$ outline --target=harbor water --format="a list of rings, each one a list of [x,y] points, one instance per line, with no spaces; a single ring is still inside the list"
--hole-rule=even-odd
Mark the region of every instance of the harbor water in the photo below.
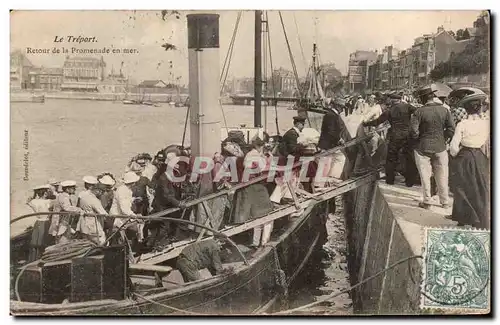
[[[171,144],[181,144],[187,107],[175,107],[163,102],[159,107],[136,105],[125,105],[121,102],[101,101],[47,99],[45,103],[11,103],[11,218],[33,211],[26,205],[26,200],[32,193],[33,186],[45,184],[51,177],[59,180],[74,179],[81,189],[83,185],[82,177],[86,175],[97,175],[104,172],[111,172],[117,179],[121,177],[130,158],[141,152],[147,152],[153,155],[160,149]],[[315,253],[290,291],[288,307],[292,308],[312,302],[337,290],[342,290],[348,286],[344,226],[340,204],[337,199],[337,213],[330,216],[327,224],[329,239],[323,250]],[[225,118],[221,119],[221,125],[236,126],[243,124],[253,127],[253,106],[243,106],[225,105],[220,107]],[[331,302],[306,311],[310,313],[346,314],[353,311],[349,297],[346,293]],[[292,117],[296,115],[296,111],[288,109],[290,104],[276,107],[281,135],[292,126]],[[271,106],[267,110],[267,132],[272,135],[277,132],[275,107]],[[11,228],[11,235],[21,232],[35,220],[26,219]],[[189,144],[189,128],[186,134],[186,144]]]

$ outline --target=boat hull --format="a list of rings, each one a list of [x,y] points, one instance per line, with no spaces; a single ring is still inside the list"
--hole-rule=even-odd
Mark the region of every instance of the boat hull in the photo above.
[[[160,293],[147,295],[143,295],[147,300],[136,296],[135,300],[90,302],[85,303],[52,305],[17,302],[11,302],[11,314],[18,315],[135,315],[141,314],[156,315],[192,313],[199,314],[251,314],[278,309],[286,302],[286,294],[287,288],[299,274],[314,250],[320,248],[326,241],[326,215],[329,202],[325,201],[308,208],[301,216],[294,218],[278,237],[261,250],[249,265],[244,265],[235,269],[235,273],[228,275],[221,275],[201,280]]]

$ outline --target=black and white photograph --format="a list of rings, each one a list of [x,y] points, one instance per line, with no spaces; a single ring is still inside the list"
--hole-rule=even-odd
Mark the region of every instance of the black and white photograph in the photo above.
[[[10,316],[229,316],[486,315],[492,313],[491,202],[491,11],[486,10],[10,10],[10,155],[10,199]]]

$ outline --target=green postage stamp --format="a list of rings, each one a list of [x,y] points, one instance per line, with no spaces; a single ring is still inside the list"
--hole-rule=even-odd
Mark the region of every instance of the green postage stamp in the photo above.
[[[461,310],[465,312],[488,312],[490,308],[490,232],[485,230],[469,229],[449,229],[428,228],[424,229],[424,251],[423,278],[421,294],[421,309],[446,309]]]

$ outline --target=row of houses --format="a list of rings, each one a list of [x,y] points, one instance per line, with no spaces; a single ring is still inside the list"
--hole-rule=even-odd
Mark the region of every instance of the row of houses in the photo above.
[[[40,90],[48,92],[53,91],[78,91],[112,93],[122,93],[126,92],[137,93],[165,93],[172,94],[178,91],[182,92],[186,91],[185,87],[169,84],[161,80],[145,80],[135,86],[127,79],[121,71],[117,73],[112,68],[110,73],[106,75],[106,64],[102,56],[100,58],[94,57],[71,57],[67,56],[61,68],[55,67],[37,67],[19,50],[11,53],[10,61],[11,65],[10,70],[10,86],[12,91],[23,90]]]
[[[297,92],[298,90],[296,77],[292,71],[280,67],[280,68],[273,71],[272,75],[263,85],[263,94],[270,96],[272,96],[275,91],[279,97],[289,97],[298,96]],[[238,94],[254,94],[254,85],[255,83],[254,78],[241,78],[237,79],[233,79],[229,86],[223,90],[227,93]],[[334,63],[327,63],[320,66],[323,80],[322,81],[324,87],[328,87],[330,83],[339,80],[342,76],[340,71],[336,68]],[[299,82],[302,86],[306,81],[306,78],[304,77],[299,78]]]
[[[64,90],[73,91],[96,91],[105,84],[110,84],[110,82],[119,90],[125,86],[126,82],[126,78],[121,74],[109,74],[106,79],[105,72],[106,64],[102,58],[88,57],[71,57],[67,56],[62,67],[36,67],[19,49],[10,54],[10,84],[11,90],[33,90],[56,91]]]
[[[466,29],[471,38],[458,41],[451,32],[445,30],[442,26],[438,27],[435,33],[424,35],[416,38],[412,46],[406,49],[398,49],[391,45],[385,47],[380,51],[356,51],[349,56],[349,71],[348,76],[349,88],[350,92],[360,92],[364,90],[384,90],[413,89],[431,82],[430,73],[438,63],[449,61],[451,55],[461,52],[475,37],[489,33],[489,15],[482,13],[474,23],[474,27]]]

